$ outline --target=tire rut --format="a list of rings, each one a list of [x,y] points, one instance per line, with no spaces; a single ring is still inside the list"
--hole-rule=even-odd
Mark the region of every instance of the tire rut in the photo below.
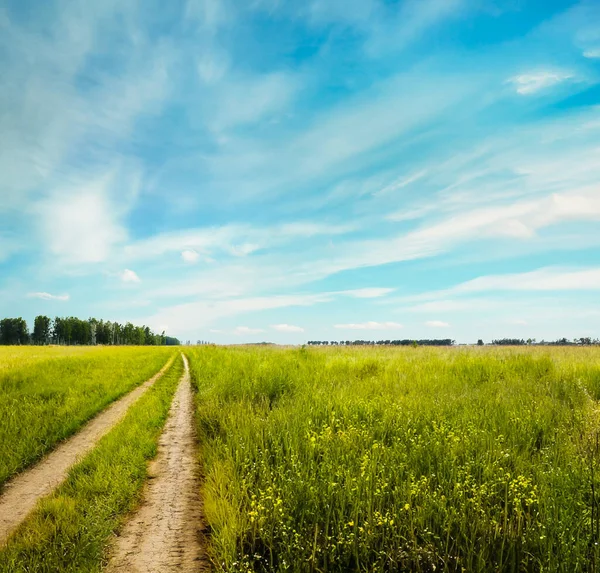
[[[196,436],[194,420],[194,403],[187,358],[183,356],[185,371],[176,391],[163,432],[159,440],[157,457],[149,464],[149,475],[140,506],[122,528],[113,545],[107,569],[108,573],[166,573],[173,572],[188,573],[209,570],[209,564],[203,549],[202,508],[196,444]]]
[[[4,545],[10,536],[34,508],[40,499],[52,493],[67,477],[69,470],[86,454],[94,448],[98,441],[112,429],[123,418],[130,407],[160,378],[173,362],[171,357],[157,374],[108,406],[93,418],[77,433],[59,445],[32,467],[18,474],[6,483],[0,498],[0,548]]]

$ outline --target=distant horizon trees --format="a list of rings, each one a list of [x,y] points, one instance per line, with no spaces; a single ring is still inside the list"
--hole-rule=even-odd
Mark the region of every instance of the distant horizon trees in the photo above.
[[[166,336],[164,332],[160,334],[155,333],[147,326],[136,326],[129,322],[123,324],[91,318],[85,320],[74,317],[56,317],[52,320],[49,316],[39,315],[34,318],[33,333],[29,333],[26,321],[22,317],[16,318],[5,318],[0,321],[0,345],[24,345],[28,344],[39,345],[53,344],[60,345],[179,345],[180,341],[174,337]]]
[[[315,346],[324,345],[343,345],[347,346],[356,345],[373,345],[412,346],[416,345],[425,346],[451,346],[455,344],[455,341],[451,339],[423,339],[419,340],[409,339],[403,339],[401,340],[387,340],[371,341],[367,340],[341,341],[308,341],[307,344]]]

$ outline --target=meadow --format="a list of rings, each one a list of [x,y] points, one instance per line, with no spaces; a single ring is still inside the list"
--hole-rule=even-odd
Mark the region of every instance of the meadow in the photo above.
[[[183,369],[182,360],[174,360],[167,371],[131,408],[123,420],[100,440],[96,448],[71,469],[67,480],[50,496],[42,500],[5,546],[0,548],[0,573],[100,572],[107,563],[106,555],[111,538],[122,522],[125,515],[139,503],[140,493],[147,477],[147,464],[156,454],[158,440]],[[157,356],[164,358],[164,353],[158,351]]]
[[[33,346],[13,347],[0,347],[0,488],[13,475],[35,462],[62,440],[73,434],[88,420],[112,402],[155,374],[173,353],[173,349],[164,347],[116,347],[112,348],[90,347],[37,347]]]
[[[600,570],[600,467],[600,349],[590,348],[426,348],[329,347],[325,348],[219,347],[180,347],[189,359],[195,394],[195,422],[203,512],[190,519],[189,527],[206,529],[206,550],[216,572],[414,572],[594,572]],[[0,550],[0,572],[103,571],[109,562],[112,540],[142,501],[141,494],[183,366],[178,358],[95,448],[70,470],[66,481],[40,503]],[[110,402],[156,373],[176,351],[172,347],[48,348],[0,348],[0,466],[5,480],[42,456]]]
[[[387,349],[366,348],[282,349],[248,348],[197,348],[189,352],[197,394],[197,419],[204,476],[203,495],[206,517],[211,529],[210,553],[217,570],[266,572],[421,571],[483,572],[502,571],[594,571],[598,570],[600,526],[598,502],[598,400],[600,396],[600,350],[583,348]]]

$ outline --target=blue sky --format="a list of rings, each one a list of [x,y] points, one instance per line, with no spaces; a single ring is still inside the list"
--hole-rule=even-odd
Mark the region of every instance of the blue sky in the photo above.
[[[3,0],[0,11],[0,315],[33,318],[36,314],[90,316],[147,324],[181,338],[228,342],[452,337],[464,343],[495,337],[551,338],[600,335],[600,2],[509,0],[295,0],[52,1]]]

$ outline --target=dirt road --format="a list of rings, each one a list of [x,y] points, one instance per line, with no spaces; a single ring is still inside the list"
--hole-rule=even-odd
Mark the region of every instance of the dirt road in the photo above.
[[[165,573],[174,572],[185,573],[209,570],[208,563],[202,549],[202,505],[199,493],[200,489],[194,420],[194,403],[187,360],[184,356],[185,371],[175,395],[164,430],[159,442],[158,453],[149,468],[150,477],[145,489],[142,504],[122,529],[115,541],[107,571],[111,573]]]
[[[136,401],[158,380],[174,360],[170,359],[164,367],[154,376],[109,406],[90,421],[76,434],[61,444],[33,467],[17,475],[5,485],[4,491],[0,497],[0,546],[4,545],[10,535],[34,508],[38,500],[52,493],[66,478],[71,467],[94,447],[101,438],[105,435],[123,418],[130,407]]]

